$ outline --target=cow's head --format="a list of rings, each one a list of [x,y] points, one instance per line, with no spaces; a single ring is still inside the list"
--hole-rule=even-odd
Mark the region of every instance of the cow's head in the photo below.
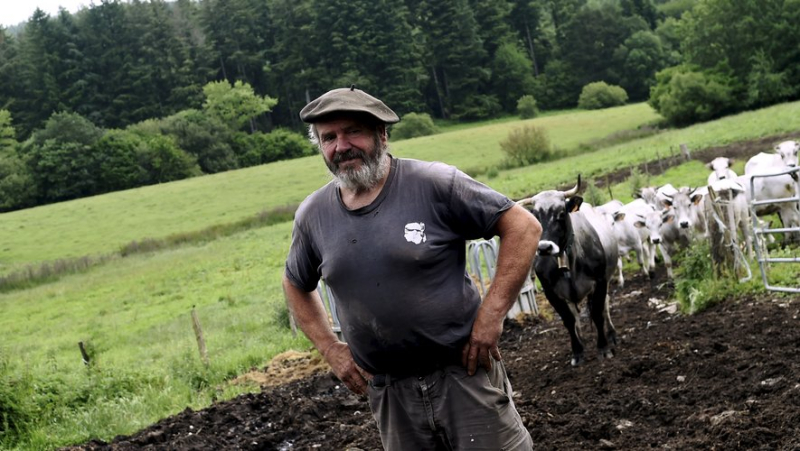
[[[715,176],[714,179],[717,180],[724,180],[728,178],[731,173],[730,167],[732,166],[733,160],[729,158],[723,157],[717,157],[706,165],[706,167],[712,170]]]
[[[702,194],[696,194],[694,189],[682,189],[671,195],[665,195],[664,203],[674,211],[673,220],[675,220],[680,228],[687,229],[693,228],[698,220],[698,206],[702,199]]]
[[[648,238],[649,241],[654,244],[660,244],[662,240],[660,229],[663,221],[661,213],[660,213],[653,208],[646,213],[640,214],[636,214],[633,224],[636,228],[646,229]],[[665,210],[667,215],[671,214],[674,218],[674,213],[669,210]]]
[[[578,210],[583,200],[578,194],[581,185],[579,176],[577,185],[572,189],[565,191],[551,190],[542,192],[530,199],[519,202],[523,205],[530,205],[529,210],[540,222],[543,230],[538,249],[538,255],[547,256],[557,255],[567,251],[574,239],[571,220],[569,214]]]
[[[780,156],[785,165],[792,168],[798,166],[798,152],[800,149],[800,142],[792,140],[782,142],[774,147],[775,152]]]

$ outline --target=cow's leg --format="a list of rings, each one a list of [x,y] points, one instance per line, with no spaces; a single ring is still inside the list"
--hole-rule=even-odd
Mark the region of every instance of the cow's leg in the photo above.
[[[744,240],[745,246],[745,250],[749,258],[754,259],[753,234],[751,230],[751,225],[747,214],[738,221],[739,228],[742,232]]]
[[[658,248],[662,256],[667,271],[667,275],[669,279],[673,279],[672,262],[669,253],[666,247],[662,244],[658,244]]]
[[[622,257],[620,256],[617,261],[617,266],[619,275],[618,277],[617,284],[619,288],[623,288],[624,286],[623,268],[623,264]]]
[[[646,248],[642,244],[640,240],[637,240],[637,242],[635,245],[634,250],[636,254],[638,264],[639,264],[644,275],[648,278],[648,270],[646,262],[647,262],[647,255]]]
[[[655,245],[649,242],[643,244],[643,248],[645,252],[647,263],[647,270],[649,279],[653,280],[655,276],[655,265],[656,249]]]
[[[591,311],[592,320],[597,330],[597,345],[599,358],[609,358],[615,355],[609,344],[617,344],[617,334],[609,315],[609,303],[607,299],[608,289],[608,281],[603,280],[598,282],[593,293],[590,295]]]
[[[564,325],[568,331],[570,336],[572,352],[573,356],[571,362],[572,366],[580,365],[584,360],[584,347],[580,331],[580,323],[578,320],[578,314],[576,306],[572,303],[564,300],[555,294],[552,290],[544,289],[546,297],[551,305],[561,318]]]

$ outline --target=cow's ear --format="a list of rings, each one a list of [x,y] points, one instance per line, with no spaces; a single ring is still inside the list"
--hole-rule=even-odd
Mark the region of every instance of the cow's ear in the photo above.
[[[662,223],[667,224],[667,223],[671,223],[674,219],[674,214],[670,212],[671,213],[669,213],[662,215]]]
[[[635,221],[634,224],[635,227],[638,228],[642,228],[646,227],[646,223],[642,221]]]
[[[735,163],[735,159],[731,158],[727,158],[728,164],[729,169]]]
[[[617,222],[624,220],[624,219],[626,215],[624,212],[615,212],[613,216],[614,221]]]
[[[690,198],[691,202],[695,205],[697,205],[702,201],[702,197],[704,197],[700,194],[695,194]]]
[[[570,213],[572,213],[578,211],[580,207],[583,202],[583,198],[579,196],[571,196],[567,202],[566,206],[566,210]]]
[[[663,204],[669,207],[672,207],[673,205],[673,203],[671,199],[667,198],[663,198],[662,200]]]
[[[713,169],[713,165],[712,167],[713,162],[710,162],[705,165],[708,169]]]

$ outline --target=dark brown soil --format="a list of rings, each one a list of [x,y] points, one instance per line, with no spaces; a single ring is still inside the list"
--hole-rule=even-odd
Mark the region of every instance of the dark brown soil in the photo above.
[[[543,317],[507,322],[500,347],[515,391],[515,401],[538,450],[623,449],[800,450],[800,298],[773,295],[728,299],[701,313],[687,317],[664,309],[672,294],[661,271],[652,285],[638,273],[627,275],[627,287],[612,294],[611,316],[620,336],[616,357],[600,361],[589,351],[585,365],[571,368],[568,334],[560,322]],[[215,405],[200,411],[185,410],[129,437],[117,437],[111,444],[96,440],[72,449],[92,450],[226,450],[235,449],[282,450],[374,450],[382,448],[366,400],[354,396],[330,374],[314,375]],[[773,137],[701,152],[691,156],[706,162],[719,155],[743,159],[767,148],[784,137]],[[584,337],[592,344],[594,332],[585,320]],[[650,173],[658,163],[649,163]]]
[[[765,296],[757,299],[729,299],[700,314],[688,316],[661,311],[670,295],[668,287],[651,284],[638,274],[631,277],[625,290],[614,294],[611,315],[621,339],[614,359],[598,360],[591,352],[583,366],[571,367],[567,332],[558,321],[538,318],[506,323],[501,347],[515,393],[515,401],[538,450],[615,449],[800,449],[800,299]],[[133,450],[138,449],[203,450],[253,449],[270,450],[380,450],[380,440],[366,401],[352,395],[332,375],[313,376],[196,411],[188,410],[162,421],[130,437],[117,437],[110,445],[96,440],[75,449]],[[584,334],[588,342],[593,334],[588,322],[584,322]]]

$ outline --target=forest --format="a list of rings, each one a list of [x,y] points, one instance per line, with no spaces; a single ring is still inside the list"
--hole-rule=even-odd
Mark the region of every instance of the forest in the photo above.
[[[521,98],[533,99],[537,111],[600,107],[616,103],[648,101],[668,125],[682,126],[795,99],[800,95],[800,0],[268,0],[102,0],[73,14],[63,10],[53,18],[38,9],[26,23],[0,31],[0,212],[29,207],[313,154],[296,113],[310,100],[332,88],[354,85],[381,98],[403,117],[411,113],[446,122],[475,121],[518,114]],[[599,83],[614,94],[608,102],[580,104],[585,89]]]

